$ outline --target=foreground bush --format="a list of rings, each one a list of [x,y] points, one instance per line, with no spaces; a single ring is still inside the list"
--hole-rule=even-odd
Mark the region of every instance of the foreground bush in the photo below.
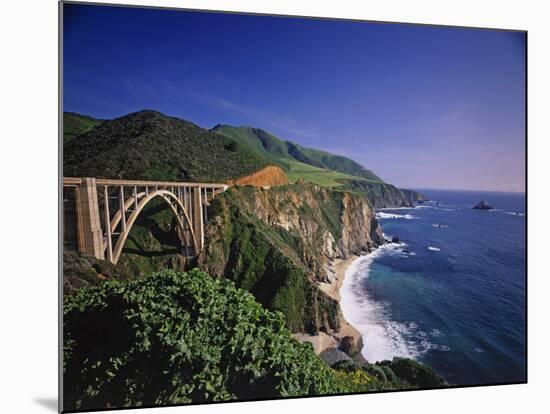
[[[129,282],[108,281],[95,288],[80,289],[64,300],[64,401],[66,410],[130,406],[171,404],[240,399],[250,399],[322,394],[375,389],[376,381],[367,375],[333,371],[317,357],[309,344],[301,344],[292,339],[281,314],[265,310],[248,292],[235,288],[231,281],[214,279],[199,271],[184,273],[167,271]]]
[[[443,381],[426,367],[409,360],[396,359],[375,365],[342,361],[331,368],[315,355],[310,344],[301,344],[292,338],[281,313],[265,310],[248,291],[238,289],[228,279],[215,279],[202,272],[196,270],[186,273],[166,271],[131,281],[106,281],[97,286],[79,289],[64,299],[64,410],[176,404],[211,401],[255,399],[401,389],[422,386],[439,386]]]

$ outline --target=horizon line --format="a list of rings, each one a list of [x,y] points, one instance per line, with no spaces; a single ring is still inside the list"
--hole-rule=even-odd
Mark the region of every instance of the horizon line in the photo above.
[[[510,190],[488,189],[467,189],[461,188],[462,189],[453,188],[439,188],[417,187],[405,187],[399,186],[400,189],[406,189],[416,191],[420,191],[424,190],[429,191],[433,190],[438,191],[445,191],[468,192],[489,192],[498,193],[519,194],[526,194],[526,190]]]

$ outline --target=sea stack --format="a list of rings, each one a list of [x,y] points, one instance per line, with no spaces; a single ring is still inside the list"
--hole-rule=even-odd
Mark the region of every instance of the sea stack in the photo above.
[[[491,210],[494,208],[488,204],[483,200],[480,201],[480,202],[473,207],[473,209],[486,210]]]

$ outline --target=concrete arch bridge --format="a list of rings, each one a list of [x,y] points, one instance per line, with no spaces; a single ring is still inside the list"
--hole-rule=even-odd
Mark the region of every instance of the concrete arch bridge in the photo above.
[[[181,242],[182,253],[189,257],[195,257],[204,247],[204,224],[207,219],[207,207],[214,197],[228,188],[227,184],[125,180],[110,179],[63,177],[64,245],[69,246],[84,254],[116,264],[121,256],[124,245],[135,222],[143,210],[152,199],[159,199],[165,202],[176,218],[178,235]]]

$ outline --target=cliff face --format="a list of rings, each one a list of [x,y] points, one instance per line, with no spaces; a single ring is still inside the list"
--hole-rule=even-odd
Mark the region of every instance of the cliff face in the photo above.
[[[408,190],[400,189],[390,184],[355,180],[345,180],[344,186],[347,190],[364,194],[368,199],[373,207],[378,208],[401,207],[411,207],[416,202],[424,200],[424,196],[412,190]]]
[[[412,190],[404,189],[400,189],[400,190],[409,200],[412,203],[422,202],[427,200],[425,196],[422,194]]]
[[[382,231],[376,219],[372,208],[364,197],[358,197],[346,192],[343,196],[343,200],[344,208],[342,216],[342,236],[339,243],[339,255],[343,258],[347,258],[350,254],[358,255],[365,252],[382,243],[383,239]]]
[[[339,328],[338,303],[318,288],[318,283],[330,280],[332,275],[330,262],[334,259],[368,251],[382,242],[383,238],[372,208],[364,197],[346,192],[328,190],[312,184],[301,181],[293,185],[272,188],[268,190],[251,187],[232,188],[214,200],[209,213],[210,219],[206,227],[206,245],[198,260],[199,266],[215,276],[231,278],[241,287],[251,291],[262,304],[285,314],[289,328],[293,331],[315,333],[320,330],[330,332]]]

